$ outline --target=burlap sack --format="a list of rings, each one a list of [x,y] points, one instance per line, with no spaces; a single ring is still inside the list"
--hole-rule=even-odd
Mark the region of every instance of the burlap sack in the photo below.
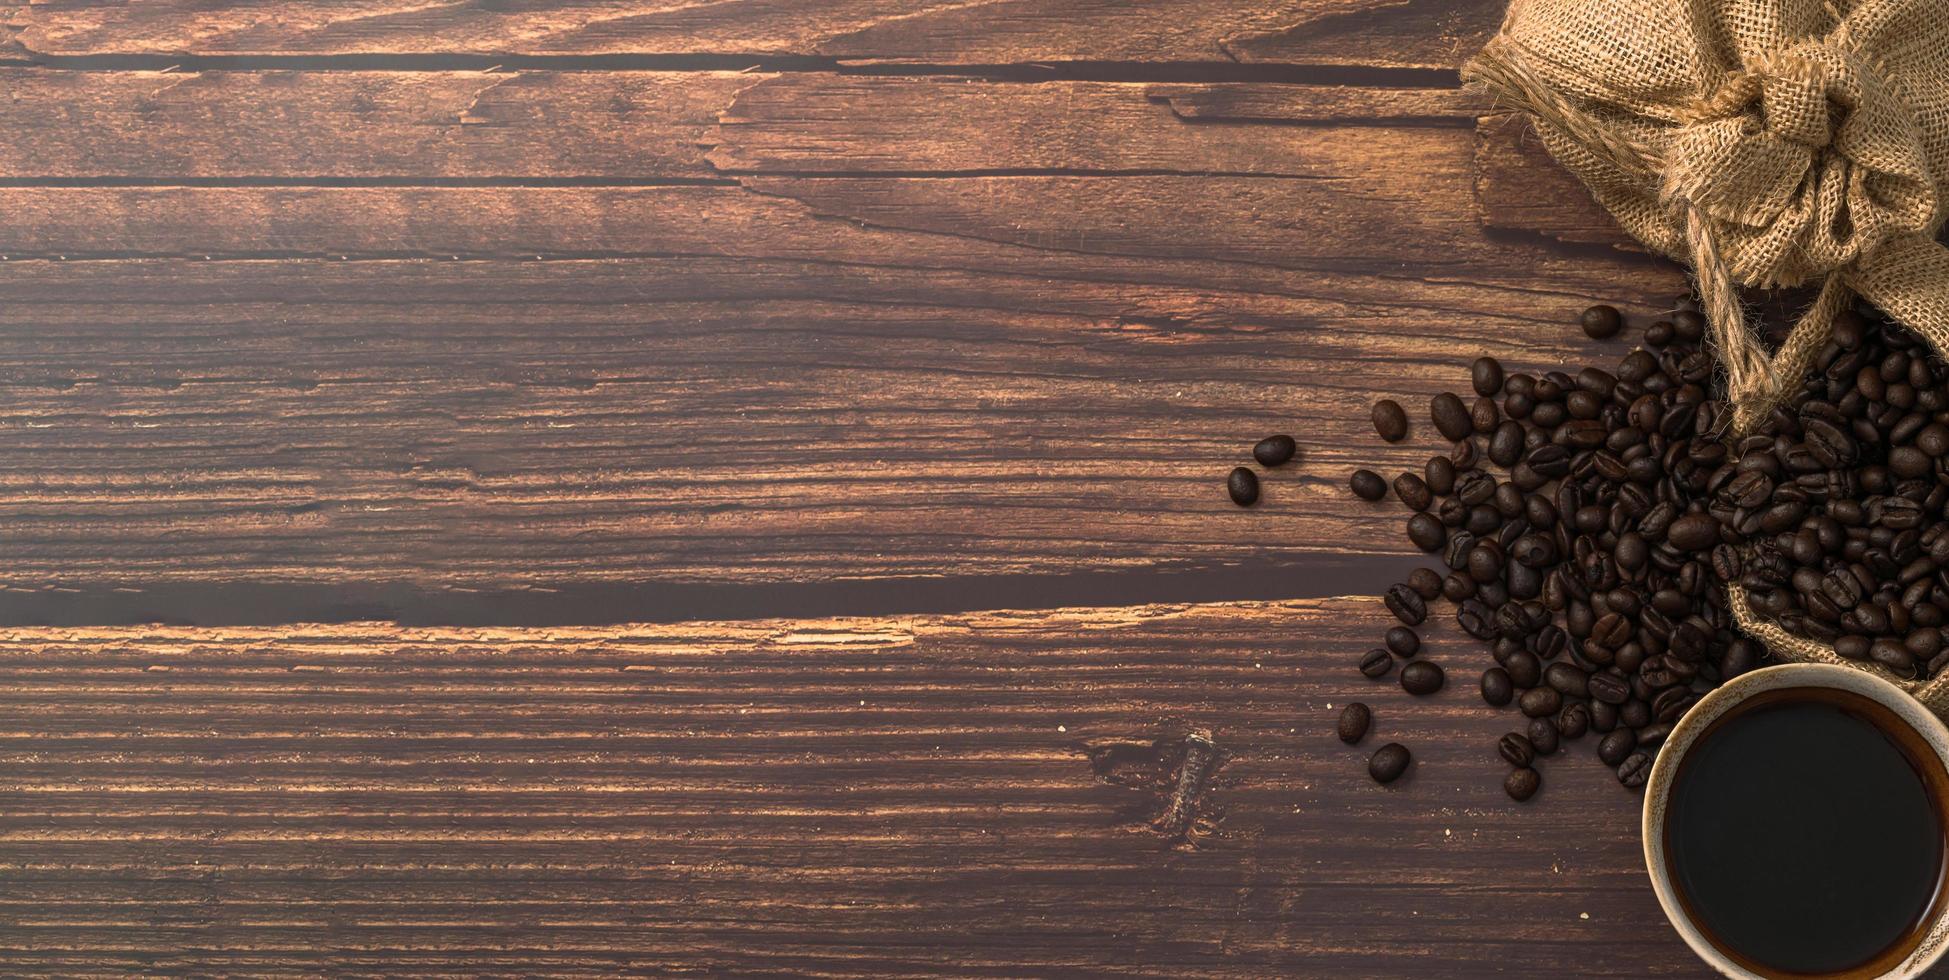
[[[1833,316],[1858,293],[1949,352],[1949,252],[1935,242],[1949,208],[1949,0],[1512,0],[1501,31],[1463,71],[1506,105],[1529,115],[1546,146],[1633,235],[1652,249],[1693,264],[1732,404],[1734,435],[1750,430],[1803,374],[1828,336]],[[1745,326],[1736,287],[1794,286],[1822,282],[1819,298],[1773,357],[1769,357]],[[1797,637],[1755,615],[1736,585],[1727,596],[1738,624],[1787,659],[1841,662],[1829,645]],[[1949,707],[1948,678],[1910,688],[1939,711]]]

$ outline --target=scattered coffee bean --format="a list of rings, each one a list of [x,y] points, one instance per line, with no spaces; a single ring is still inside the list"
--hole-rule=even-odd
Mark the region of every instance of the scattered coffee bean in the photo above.
[[[1562,738],[1566,740],[1574,740],[1580,738],[1589,730],[1591,723],[1590,710],[1585,703],[1580,701],[1567,703],[1558,714],[1555,725]]]
[[[1480,692],[1484,701],[1490,705],[1500,707],[1508,705],[1514,696],[1514,688],[1509,674],[1504,667],[1490,667],[1482,673],[1480,684]]]
[[[1412,515],[1407,522],[1407,536],[1411,542],[1424,551],[1432,553],[1441,549],[1448,540],[1448,530],[1436,517],[1424,512],[1419,512]]]
[[[1525,734],[1518,732],[1510,732],[1500,738],[1497,745],[1498,754],[1513,766],[1520,768],[1529,766],[1536,754],[1533,746]]]
[[[1545,717],[1531,719],[1527,727],[1527,733],[1538,757],[1552,755],[1558,750],[1560,737],[1553,719]]]
[[[1370,470],[1361,469],[1353,472],[1349,480],[1349,487],[1356,496],[1369,501],[1378,501],[1386,495],[1388,489],[1385,480],[1378,474]]]
[[[1508,796],[1519,802],[1527,801],[1536,793],[1540,786],[1540,776],[1535,769],[1525,767],[1512,770],[1505,779],[1504,788]]]
[[[1394,400],[1381,400],[1373,406],[1371,420],[1378,435],[1387,442],[1397,442],[1406,437],[1408,430],[1408,418],[1403,408]]]
[[[1535,687],[1524,692],[1518,699],[1518,706],[1522,713],[1532,718],[1553,715],[1561,708],[1561,694],[1553,688],[1545,687]]]
[[[1629,788],[1638,788],[1643,786],[1648,779],[1653,765],[1653,758],[1648,752],[1638,751],[1629,755],[1617,766],[1617,776],[1620,783]]]
[[[1588,693],[1595,701],[1615,706],[1624,704],[1630,697],[1630,686],[1624,679],[1608,672],[1599,672],[1589,676],[1586,683]]]
[[[1397,498],[1411,510],[1426,511],[1433,505],[1434,495],[1424,480],[1419,476],[1409,473],[1403,473],[1394,478],[1393,487]]]
[[[1409,626],[1417,626],[1425,621],[1427,609],[1425,600],[1410,586],[1405,583],[1399,583],[1389,588],[1383,597],[1385,605],[1392,614],[1403,623]]]
[[[1468,439],[1473,431],[1473,422],[1467,409],[1456,395],[1448,392],[1433,397],[1430,404],[1430,417],[1440,435],[1454,443]]]
[[[1431,601],[1440,597],[1442,590],[1442,577],[1432,569],[1424,568],[1416,568],[1407,576],[1406,583],[1425,600]]]
[[[1581,316],[1580,321],[1583,332],[1592,339],[1607,339],[1616,335],[1623,325],[1622,317],[1618,310],[1608,305],[1595,305],[1585,310]]]
[[[1502,365],[1493,357],[1484,356],[1476,359],[1471,366],[1471,382],[1473,390],[1480,396],[1489,397],[1495,396],[1503,389],[1504,373]]]
[[[1531,688],[1540,683],[1542,672],[1541,660],[1532,652],[1525,649],[1514,650],[1504,661],[1503,665],[1508,671],[1513,682],[1518,688]]]
[[[1237,467],[1231,471],[1227,481],[1227,490],[1232,501],[1239,506],[1244,507],[1254,504],[1259,498],[1260,491],[1258,478],[1249,468]]]
[[[1282,434],[1270,436],[1260,441],[1253,447],[1252,454],[1256,461],[1265,467],[1277,467],[1291,460],[1297,452],[1296,442],[1291,436]]]
[[[1544,674],[1544,681],[1551,688],[1568,697],[1583,698],[1588,696],[1588,675],[1582,670],[1567,662],[1557,662],[1549,665]]]
[[[1366,736],[1371,720],[1371,712],[1367,705],[1359,702],[1351,702],[1344,707],[1339,716],[1337,726],[1337,735],[1342,742],[1350,745],[1358,743]]]
[[[1400,676],[1401,687],[1408,693],[1415,696],[1427,696],[1438,692],[1444,686],[1445,674],[1438,664],[1425,660],[1415,660],[1403,666]]]
[[[1636,734],[1629,729],[1619,728],[1610,732],[1599,742],[1598,756],[1606,765],[1614,767],[1618,765],[1636,749]]]
[[[1410,628],[1403,626],[1393,626],[1386,631],[1384,642],[1389,651],[1397,656],[1405,658],[1413,657],[1420,650],[1420,637]]]
[[[1399,743],[1388,743],[1376,751],[1370,758],[1368,766],[1370,777],[1378,783],[1385,784],[1393,782],[1406,772],[1411,762],[1410,752]]]
[[[1359,671],[1368,678],[1377,679],[1385,676],[1393,670],[1394,658],[1385,648],[1376,648],[1365,654],[1359,663]]]

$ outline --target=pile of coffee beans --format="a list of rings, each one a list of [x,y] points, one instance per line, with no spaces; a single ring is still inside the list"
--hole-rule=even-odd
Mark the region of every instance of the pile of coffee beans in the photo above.
[[[1731,448],[1737,461],[1710,506],[1698,542],[1714,545],[1713,562],[1721,577],[1744,584],[1753,608],[1798,636],[1830,643],[1841,657],[1878,664],[1901,678],[1932,678],[1949,665],[1949,647],[1942,628],[1949,620],[1949,466],[1949,367],[1913,332],[1845,311],[1796,396],[1772,413],[1757,433]]]
[[[1542,784],[1535,763],[1588,734],[1598,735],[1597,754],[1625,786],[1642,786],[1654,754],[1678,718],[1708,689],[1760,664],[1766,650],[1735,630],[1722,590],[1727,578],[1765,580],[1768,611],[1870,631],[1940,625],[1949,603],[1917,617],[1908,585],[1934,573],[1930,548],[1938,540],[1949,560],[1949,531],[1929,531],[1949,491],[1915,497],[1895,490],[1902,477],[1886,466],[1875,476],[1834,474],[1870,458],[1863,446],[1908,445],[1933,421],[1903,422],[1926,380],[1912,343],[1866,340],[1866,329],[1845,331],[1801,402],[1778,413],[1779,434],[1731,449],[1719,438],[1729,413],[1711,392],[1716,364],[1702,349],[1705,320],[1690,300],[1644,331],[1645,344],[1612,367],[1520,374],[1485,356],[1471,365],[1469,398],[1448,392],[1431,399],[1427,418],[1452,449],[1391,480],[1369,470],[1354,471],[1348,485],[1363,500],[1393,494],[1408,511],[1405,534],[1446,568],[1420,568],[1386,591],[1382,603],[1400,623],[1357,666],[1370,679],[1395,674],[1407,694],[1426,697],[1444,687],[1444,670],[1421,658],[1418,630],[1445,600],[1461,630],[1488,646],[1496,663],[1480,675],[1481,697],[1493,707],[1515,705],[1528,722],[1499,741],[1496,751],[1512,766],[1504,788],[1513,799],[1528,800]],[[1387,442],[1407,437],[1411,425],[1401,405],[1383,400],[1372,411],[1376,433]],[[1583,312],[1579,325],[1594,339],[1613,336],[1624,326],[1617,309],[1599,305]],[[1839,364],[1872,391],[1850,395],[1825,378]],[[1835,515],[1816,503],[1856,499],[1855,489],[1882,494]],[[1841,419],[1810,437],[1805,419]],[[1395,765],[1369,765],[1376,780],[1400,774]],[[1920,509],[1935,516],[1896,528]],[[1908,533],[1899,552],[1892,535]]]
[[[1750,436],[1729,442],[1730,410],[1715,394],[1717,365],[1703,347],[1706,323],[1694,297],[1682,297],[1615,366],[1521,374],[1486,356],[1470,365],[1470,395],[1443,393],[1430,400],[1426,419],[1451,448],[1391,480],[1367,468],[1351,472],[1349,490],[1367,502],[1393,496],[1409,511],[1404,534],[1444,567],[1415,569],[1381,598],[1398,623],[1356,666],[1369,679],[1395,678],[1409,696],[1431,696],[1447,685],[1444,668],[1422,657],[1420,629],[1445,601],[1462,631],[1486,645],[1496,662],[1479,676],[1480,696],[1491,707],[1514,707],[1528,720],[1495,746],[1511,767],[1503,787],[1514,800],[1529,800],[1542,786],[1536,763],[1589,734],[1595,736],[1597,756],[1626,787],[1641,787],[1674,723],[1708,690],[1765,662],[1766,648],[1736,630],[1724,596],[1729,582],[1744,587],[1754,610],[1793,633],[1910,680],[1934,677],[1949,667],[1949,366],[1925,341],[1869,309],[1843,311],[1808,374]],[[1390,444],[1408,438],[1415,426],[1402,404],[1381,399],[1370,416],[1377,435]],[[1618,309],[1600,305],[1582,311],[1578,324],[1593,340],[1614,337],[1626,326]],[[1410,767],[1409,749],[1389,742],[1368,761],[1374,780],[1391,783]],[[1273,435],[1253,448],[1261,466],[1282,466],[1298,451],[1292,438]],[[1366,704],[1343,710],[1336,731],[1350,745],[1364,738],[1372,716]],[[1258,500],[1258,475],[1240,466],[1227,487],[1241,507]]]

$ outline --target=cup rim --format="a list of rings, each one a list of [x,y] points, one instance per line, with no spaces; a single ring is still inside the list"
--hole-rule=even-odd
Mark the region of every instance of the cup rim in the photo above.
[[[1842,689],[1870,698],[1890,709],[1919,732],[1935,752],[1939,763],[1949,770],[1949,725],[1896,684],[1859,668],[1827,663],[1786,663],[1747,672],[1709,692],[1681,718],[1667,737],[1644,788],[1640,832],[1647,871],[1664,915],[1692,950],[1719,973],[1736,980],[1766,980],[1765,976],[1746,969],[1709,942],[1683,909],[1665,870],[1662,828],[1666,800],[1680,760],[1707,725],[1752,695],[1766,691],[1799,687]],[[1949,950],[1949,903],[1942,903],[1928,932],[1909,956],[1875,980],[1910,980],[1923,974]]]

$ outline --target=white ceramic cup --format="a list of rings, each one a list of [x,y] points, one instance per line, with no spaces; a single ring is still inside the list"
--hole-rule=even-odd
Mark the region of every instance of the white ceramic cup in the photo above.
[[[1696,953],[1725,976],[1745,980],[1768,980],[1767,976],[1745,968],[1710,942],[1685,910],[1668,875],[1664,852],[1664,823],[1672,785],[1684,755],[1711,723],[1758,693],[1787,689],[1822,688],[1851,692],[1877,702],[1918,733],[1934,752],[1936,764],[1949,771],[1949,727],[1920,703],[1892,683],[1861,670],[1833,664],[1790,663],[1748,672],[1715,689],[1687,712],[1666,739],[1645,788],[1642,816],[1642,836],[1646,863],[1657,897],[1671,923]],[[1846,974],[1864,980],[1913,980],[1921,975],[1949,949],[1949,902],[1938,902],[1921,940],[1902,960],[1878,974]]]

